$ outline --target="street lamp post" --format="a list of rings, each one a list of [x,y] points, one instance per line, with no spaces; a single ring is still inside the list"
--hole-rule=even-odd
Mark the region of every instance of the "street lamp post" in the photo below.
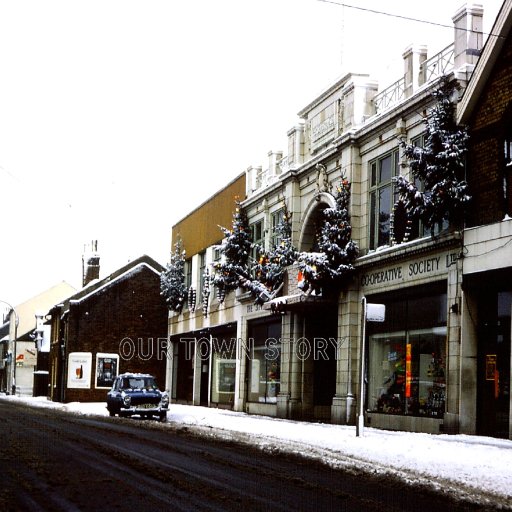
[[[9,313],[9,333],[10,331],[11,319],[11,315],[14,314],[15,320],[14,327],[13,348],[13,355],[11,359],[12,371],[12,376],[11,393],[14,395],[16,392],[16,361],[17,353],[16,355],[17,341],[17,333],[19,322],[19,317],[14,307],[9,303],[0,299],[0,302],[6,305],[10,309]],[[11,340],[9,335],[9,345]]]

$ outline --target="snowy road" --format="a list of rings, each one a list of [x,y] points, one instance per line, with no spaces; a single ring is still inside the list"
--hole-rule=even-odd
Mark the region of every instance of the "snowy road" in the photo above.
[[[409,486],[397,479],[336,470],[308,459],[192,435],[187,427],[138,420],[74,415],[56,409],[32,408],[20,402],[0,400],[0,455],[2,463],[2,485],[0,489],[0,510],[126,510],[215,510],[219,511],[288,510],[386,511],[489,510],[475,505],[449,503],[447,497]]]

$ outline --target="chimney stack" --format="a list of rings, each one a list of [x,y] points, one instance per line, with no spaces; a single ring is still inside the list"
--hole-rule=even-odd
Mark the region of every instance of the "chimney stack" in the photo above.
[[[99,274],[100,266],[99,262],[100,258],[97,249],[98,240],[93,240],[90,245],[90,249],[91,250],[87,251],[84,246],[84,253],[82,257],[82,266],[83,274],[82,285],[84,287],[92,281],[99,278]]]
[[[454,67],[455,71],[461,70],[468,67],[471,72],[480,56],[483,45],[483,9],[481,4],[469,4],[460,8],[456,13],[452,19],[454,24]]]

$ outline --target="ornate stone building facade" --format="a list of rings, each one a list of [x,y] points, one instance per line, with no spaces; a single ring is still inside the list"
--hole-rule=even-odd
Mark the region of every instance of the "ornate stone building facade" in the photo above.
[[[220,300],[213,289],[204,296],[204,269],[219,256],[215,243],[186,256],[190,259],[189,285],[196,289],[197,299],[183,312],[170,314],[169,325],[172,347],[167,374],[174,401],[221,407],[284,418],[299,418],[354,425],[357,410],[363,410],[365,423],[374,427],[434,433],[479,431],[476,410],[476,366],[467,364],[475,349],[464,336],[469,324],[463,280],[467,272],[467,251],[480,250],[475,232],[442,225],[433,235],[420,224],[406,225],[396,210],[395,176],[411,174],[398,143],[400,138],[421,146],[425,135],[425,118],[434,101],[432,95],[443,77],[458,87],[460,96],[465,91],[483,46],[482,25],[483,10],[478,6],[464,6],[453,16],[455,39],[441,53],[429,57],[426,46],[410,46],[404,53],[404,76],[383,91],[368,75],[346,74],[299,112],[301,122],[288,131],[288,153],[269,152],[267,167],[250,167],[245,174],[245,197],[242,201],[253,243],[268,247],[279,243],[278,226],[286,211],[291,220],[293,245],[301,252],[313,251],[322,211],[335,205],[334,190],[343,179],[351,184],[350,217],[353,239],[360,249],[352,279],[339,288],[334,296],[303,292],[298,286],[298,267],[290,266],[280,293],[255,304],[254,295],[240,288]],[[386,314],[383,322],[364,322],[363,302],[385,305]],[[467,334],[476,339],[476,330]]]

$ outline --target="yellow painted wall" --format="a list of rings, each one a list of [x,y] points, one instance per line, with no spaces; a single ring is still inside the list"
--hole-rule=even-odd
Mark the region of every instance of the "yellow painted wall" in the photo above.
[[[177,239],[181,239],[188,258],[221,241],[224,235],[218,226],[231,228],[236,199],[245,200],[246,186],[245,172],[243,173],[176,224],[172,227],[172,252]]]

